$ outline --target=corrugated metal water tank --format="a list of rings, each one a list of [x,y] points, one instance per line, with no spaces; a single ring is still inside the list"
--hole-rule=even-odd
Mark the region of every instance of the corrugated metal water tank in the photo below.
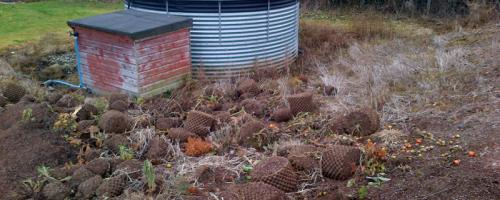
[[[193,27],[191,31],[191,52],[194,75],[200,74],[200,68],[206,76],[212,78],[227,78],[246,74],[258,67],[265,67],[282,68],[295,60],[298,50],[299,4],[299,0],[129,0],[126,4],[127,8],[149,12],[166,13],[173,15],[193,18]]]

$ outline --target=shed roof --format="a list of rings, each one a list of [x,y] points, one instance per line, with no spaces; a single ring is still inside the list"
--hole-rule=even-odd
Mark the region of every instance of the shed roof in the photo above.
[[[68,25],[72,27],[82,27],[101,31],[119,35],[124,35],[136,40],[158,35],[178,30],[182,28],[191,27],[192,25],[192,19],[184,17],[153,13],[130,10],[121,11],[105,14],[79,19],[68,21]]]

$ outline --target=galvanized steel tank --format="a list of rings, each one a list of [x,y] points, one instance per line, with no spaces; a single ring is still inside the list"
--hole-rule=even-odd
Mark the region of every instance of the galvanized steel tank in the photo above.
[[[283,68],[295,60],[298,50],[299,6],[299,0],[129,0],[125,5],[130,9],[189,17],[193,19],[193,27],[191,33],[191,54],[194,74],[199,75],[201,71],[209,78],[228,78],[247,74],[257,67],[264,67]]]

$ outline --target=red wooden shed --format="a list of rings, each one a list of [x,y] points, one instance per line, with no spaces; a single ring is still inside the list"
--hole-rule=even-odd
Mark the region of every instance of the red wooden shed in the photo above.
[[[67,22],[74,30],[78,38],[78,51],[80,56],[83,82],[86,87],[97,93],[125,93],[136,96],[151,96],[162,93],[178,86],[184,77],[191,75],[190,40],[190,29],[193,21],[189,18],[127,10]]]

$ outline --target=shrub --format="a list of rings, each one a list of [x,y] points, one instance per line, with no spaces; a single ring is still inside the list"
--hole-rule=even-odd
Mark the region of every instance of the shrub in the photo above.
[[[186,145],[186,151],[185,153],[189,156],[200,156],[210,152],[212,149],[212,145],[211,143],[199,138],[194,138],[190,137],[187,142]]]

